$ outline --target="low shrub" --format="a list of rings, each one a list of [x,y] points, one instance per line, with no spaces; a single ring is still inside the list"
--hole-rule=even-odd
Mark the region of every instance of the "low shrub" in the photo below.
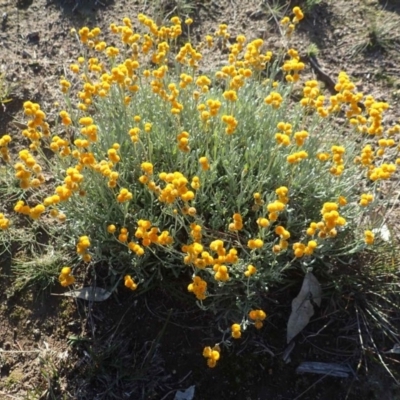
[[[222,344],[242,337],[246,329],[261,329],[269,311],[262,309],[262,296],[272,287],[312,269],[318,274],[331,274],[335,259],[348,260],[373,245],[382,223],[377,224],[365,217],[377,210],[384,211],[395,185],[390,185],[400,162],[395,136],[400,130],[400,125],[384,126],[383,116],[389,105],[359,92],[344,71],[339,75],[335,95],[324,97],[318,81],[301,78],[305,65],[297,51],[289,46],[296,25],[304,16],[296,6],[292,18],[286,17],[280,23],[284,33],[282,51],[276,55],[266,50],[261,39],[250,41],[243,35],[231,38],[226,24],[197,44],[182,41],[182,32],[190,30],[191,21],[172,17],[170,25],[158,27],[152,19],[140,14],[137,29],[129,18],[124,18],[122,25],[111,24],[110,29],[121,44],[117,47],[102,41],[100,28],[73,30],[81,44],[81,54],[60,82],[65,101],[53,127],[39,104],[28,101],[23,104],[28,126],[21,134],[30,144],[13,161],[8,152],[9,134],[0,139],[2,159],[13,169],[20,186],[19,199],[14,206],[15,214],[0,213],[0,226],[5,232],[18,214],[45,226],[64,248],[76,250],[69,267],[60,268],[59,282],[64,286],[73,285],[82,265],[95,269],[106,263],[113,289],[121,282],[130,290],[148,289],[154,281],[179,279],[186,282],[187,289],[201,308],[215,313],[224,334],[220,344],[203,349],[208,365],[214,368],[219,358]],[[227,63],[213,68],[211,61],[216,51],[227,54]],[[299,88],[303,94],[297,101],[294,94]]]

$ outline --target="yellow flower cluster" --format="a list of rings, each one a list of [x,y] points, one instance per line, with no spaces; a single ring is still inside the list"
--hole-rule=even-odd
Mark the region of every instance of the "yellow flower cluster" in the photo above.
[[[277,142],[279,145],[288,146],[290,145],[290,136],[292,133],[292,125],[289,123],[280,122],[276,125],[278,129],[284,133],[277,133],[275,134],[275,138]]]
[[[396,170],[396,165],[394,164],[390,164],[384,163],[378,167],[373,168],[369,173],[369,177],[372,181],[383,180],[389,180]]]
[[[10,224],[9,218],[8,220],[3,213],[0,213],[0,228],[1,230],[5,230],[9,228]]]
[[[361,198],[359,204],[364,207],[368,206],[374,200],[374,196],[371,194],[361,194]]]
[[[271,105],[274,109],[278,109],[280,106],[283,100],[282,96],[277,92],[272,91],[264,100],[264,101],[267,105]]]
[[[170,235],[168,231],[162,231],[159,235],[159,230],[157,227],[153,227],[150,221],[142,219],[138,221],[138,227],[135,232],[135,236],[137,239],[141,239],[142,246],[132,241],[128,242],[129,234],[128,229],[124,227],[120,228],[118,240],[123,243],[127,243],[128,248],[138,256],[142,256],[144,253],[143,247],[147,247],[154,243],[163,246],[169,245],[173,243],[173,239]],[[107,232],[113,234],[118,230],[114,224],[107,225]]]
[[[200,103],[197,107],[197,108],[200,114],[200,118],[203,122],[208,123],[211,117],[215,117],[218,113],[221,107],[221,103],[219,100],[207,99],[206,104]],[[208,106],[208,111],[207,109]]]
[[[26,101],[23,105],[24,110],[24,114],[30,118],[27,124],[27,129],[22,130],[22,135],[27,138],[31,141],[30,148],[32,150],[37,150],[40,146],[40,139],[43,137],[50,137],[50,129],[49,124],[45,121],[46,115],[40,108],[39,104]]]
[[[196,80],[196,85],[200,88],[203,93],[207,93],[209,91],[209,87],[211,83],[211,80],[205,75],[200,75]]]
[[[115,164],[117,164],[119,161],[120,163],[120,157],[117,152],[120,146],[118,143],[114,143],[112,148],[108,149],[107,153],[108,155],[109,160]]]
[[[232,231],[238,231],[242,229],[243,227],[243,223],[241,215],[239,213],[235,213],[233,216],[233,222],[229,224],[229,230]]]
[[[229,53],[228,60],[229,64],[234,64],[237,60],[239,55],[242,51],[244,47],[244,45],[246,41],[246,37],[243,35],[238,35],[236,38],[236,43],[233,44],[229,46]]]
[[[314,240],[309,240],[306,246],[304,243],[297,242],[293,244],[293,249],[295,257],[298,258],[303,257],[303,255],[308,255],[308,256],[313,254],[318,245],[316,241]]]
[[[69,141],[65,139],[63,139],[58,136],[53,136],[49,148],[54,152],[58,152],[61,157],[65,157],[71,154],[71,150],[69,146]]]
[[[118,239],[119,241],[124,243],[128,241],[128,239],[129,233],[127,228],[123,227],[121,227],[120,230],[118,237]]]
[[[217,345],[216,344],[213,348],[209,347],[205,347],[203,351],[203,356],[207,359],[207,363],[208,367],[213,368],[215,367],[217,362],[220,358],[220,354],[221,348]]]
[[[92,143],[97,142],[98,136],[98,128],[96,124],[95,126],[93,119],[90,117],[83,117],[79,119],[79,124],[83,126],[80,131],[83,136],[87,137],[88,141]]]
[[[126,202],[131,200],[133,197],[132,193],[127,189],[125,188],[121,188],[119,193],[117,196],[117,201],[120,203]]]
[[[229,135],[233,134],[235,131],[238,124],[238,121],[231,115],[223,115],[222,118],[222,120],[227,126],[225,130],[225,133]]]
[[[304,15],[300,7],[297,6],[293,8],[293,14],[294,12],[295,16],[292,21],[295,25],[296,24],[304,18]]]
[[[291,154],[287,156],[287,161],[289,164],[293,164],[298,163],[307,158],[308,157],[308,153],[306,151],[302,150],[303,151],[296,152]]]
[[[158,228],[156,227],[152,227],[152,225],[150,221],[146,220],[139,220],[138,223],[138,228],[136,229],[135,236],[136,238],[141,239],[143,247],[147,247],[151,245],[151,243],[157,243],[158,241]]]
[[[378,144],[379,148],[376,155],[381,157],[385,154],[385,150],[388,148],[394,147],[396,144],[395,140],[391,138],[387,138],[389,139],[380,139],[378,140]]]
[[[285,209],[286,205],[286,203],[285,203],[280,200],[275,200],[274,202],[267,204],[267,207],[266,207],[269,213],[268,218],[269,220],[273,222],[277,220],[280,212],[281,212]]]
[[[247,61],[237,61],[236,64],[239,67],[237,68],[233,65],[223,66],[221,70],[215,73],[215,77],[218,79],[224,79],[228,80],[227,85],[229,89],[237,91],[245,84],[245,79],[252,77],[252,70],[248,68],[244,68],[240,65],[245,65]]]
[[[285,78],[287,82],[297,82],[300,78],[299,72],[303,70],[305,68],[305,64],[304,63],[300,61],[300,57],[297,51],[297,50],[290,48],[287,53],[290,57],[289,59],[285,60],[284,65],[283,63],[282,70],[287,73],[286,74]]]
[[[125,287],[126,287],[132,290],[133,291],[137,289],[137,285],[134,281],[130,275],[125,275],[124,278],[124,283]]]
[[[139,141],[139,137],[140,131],[141,131],[139,127],[134,127],[129,130],[128,133],[131,139],[132,143],[137,143]]]
[[[300,7],[297,6],[292,9],[294,16],[291,21],[288,16],[287,16],[283,18],[280,22],[284,30],[284,34],[289,37],[290,37],[294,30],[295,30],[295,26],[304,18],[304,15]]]
[[[11,136],[6,134],[7,135],[3,135],[0,139],[0,157],[6,162],[10,162],[10,157],[8,151],[8,144],[12,141]]]
[[[101,32],[100,28],[97,27],[91,30],[87,27],[83,27],[78,31],[79,37],[82,43],[88,43],[89,40],[92,40],[96,38]]]
[[[39,204],[32,208],[25,204],[23,200],[19,200],[16,204],[14,208],[14,211],[21,214],[27,215],[31,218],[35,220],[39,219],[42,214],[43,214],[45,210],[45,206],[43,204]]]
[[[148,162],[144,162],[141,164],[141,168],[144,173],[144,175],[139,176],[139,180],[142,184],[146,184],[149,190],[154,191],[152,192],[159,193],[160,191],[160,187],[156,185],[156,184],[152,179],[153,172],[154,168],[152,163]]]
[[[316,105],[316,100],[319,96],[320,93],[318,81],[314,80],[309,80],[304,83],[303,93],[303,97],[300,101],[300,104],[305,107],[307,106],[311,108],[317,108]]]
[[[177,135],[178,146],[179,150],[186,153],[190,151],[190,147],[188,146],[189,140],[189,133],[185,131],[184,131]]]
[[[198,67],[198,63],[201,59],[202,57],[201,53],[197,52],[191,45],[192,44],[188,43],[183,46],[182,46],[180,50],[175,58],[179,63],[189,66],[195,69],[199,68]],[[190,82],[187,83],[191,83],[191,79]]]
[[[220,24],[218,28],[215,33],[216,38],[217,37],[221,37],[224,39],[229,39],[230,35],[228,32],[228,25],[224,24]]]
[[[263,39],[257,39],[247,44],[246,51],[244,55],[245,64],[243,65],[246,67],[251,67],[258,71],[266,69],[266,64],[271,61],[272,56],[272,52],[268,51],[264,54],[261,53],[261,49],[263,45]]]
[[[224,246],[224,242],[218,239],[211,242],[209,246],[210,250],[218,254],[215,258],[208,252],[204,250],[204,246],[200,242],[202,237],[201,230],[201,226],[193,223],[191,226],[191,235],[194,240],[191,244],[182,246],[182,252],[187,253],[184,257],[184,264],[192,264],[199,269],[203,269],[208,266],[213,266],[215,280],[226,281],[229,279],[229,275],[227,266],[222,264],[233,264],[238,261],[237,250],[233,247],[227,252]]]
[[[366,230],[364,233],[364,240],[366,244],[371,245],[374,243],[374,239],[375,237],[374,233],[370,230]]]
[[[330,202],[325,202],[321,210],[322,217],[322,221],[317,223],[315,228],[319,230],[318,236],[319,238],[334,237],[337,235],[337,227],[343,227],[346,223],[346,219],[340,215],[338,211],[339,207],[338,203]],[[315,225],[310,225],[313,230]]]
[[[165,203],[169,204],[173,203],[176,199],[180,198],[182,201],[187,202],[194,199],[195,195],[193,191],[189,190],[187,187],[188,181],[186,177],[182,173],[178,172],[170,173],[162,172],[159,174],[159,178],[168,184],[161,190],[159,197],[159,201]]]
[[[240,324],[234,323],[236,324],[232,324],[231,329],[231,334],[233,338],[237,339],[241,338],[241,328]]]
[[[81,255],[83,260],[83,261],[88,262],[91,260],[91,256],[87,251],[91,244],[89,239],[88,236],[80,236],[79,239],[78,243],[76,247],[77,254]]]
[[[20,187],[23,189],[27,189],[31,187],[35,188],[39,186],[46,181],[42,173],[42,169],[30,152],[25,149],[19,152],[19,157],[22,162],[18,162],[13,166],[16,171],[15,176],[20,182]],[[32,175],[34,176],[32,179]]]
[[[63,77],[60,81],[60,89],[62,93],[66,94],[69,90],[71,86],[71,83],[67,80],[64,78]]]
[[[373,163],[374,159],[374,152],[371,145],[367,144],[361,151],[361,156],[357,156],[354,161],[356,162],[354,163],[360,163],[364,166],[368,167]]]
[[[351,119],[356,116],[360,115],[362,111],[358,104],[363,98],[363,93],[354,93],[355,87],[346,73],[342,71],[339,74],[338,78],[338,82],[335,86],[335,90],[339,93],[334,96],[331,96],[330,101],[331,105],[328,109],[329,112],[334,112],[339,111],[341,104],[348,106],[346,113],[347,118]]]
[[[210,167],[207,157],[203,157],[205,156],[201,157],[200,156],[199,162],[203,171],[206,171],[210,169]]]
[[[295,132],[294,137],[295,141],[297,146],[302,146],[309,135],[307,131],[303,130],[301,131]]]
[[[227,266],[218,264],[214,264],[213,269],[215,273],[214,276],[215,280],[223,282],[225,282],[229,280],[229,274]]]
[[[244,273],[245,276],[248,277],[249,277],[255,274],[257,271],[256,267],[252,265],[248,265],[247,269]]]
[[[261,194],[258,192],[257,192],[253,194],[254,201],[253,210],[256,211],[264,204],[264,200],[262,198]]]
[[[201,185],[200,182],[200,178],[198,176],[194,176],[192,179],[191,186],[194,190],[198,190],[199,189]]]
[[[331,148],[332,156],[332,160],[333,164],[330,169],[330,173],[335,176],[339,176],[343,173],[344,169],[344,164],[343,155],[345,152],[345,148],[342,146],[332,146]]]
[[[261,329],[263,325],[263,321],[265,320],[267,316],[265,312],[263,310],[259,309],[260,310],[251,310],[249,313],[249,317],[252,321],[256,321],[254,322],[254,326],[258,329]]]
[[[281,186],[275,190],[275,194],[276,193],[278,197],[278,201],[286,205],[289,201],[288,193],[289,191],[287,187],[285,186]]]
[[[59,280],[60,284],[64,287],[66,287],[74,283],[75,281],[74,275],[73,277],[71,274],[71,268],[69,267],[63,267],[59,276]]]
[[[80,186],[84,179],[84,175],[80,173],[83,167],[82,165],[77,165],[76,167],[72,167],[68,168],[66,172],[66,176],[64,179],[64,184],[60,186],[57,186],[55,190],[56,194],[45,198],[44,203],[46,206],[58,204],[61,201],[66,201],[71,197],[73,192],[79,191],[80,195],[85,195],[85,191],[80,190]],[[60,214],[58,219],[60,219]]]
[[[194,276],[196,277],[193,277],[193,283],[189,284],[187,289],[189,290],[187,291],[194,293],[197,299],[200,300],[204,300],[206,297],[207,286],[207,282],[202,279],[198,276]]]
[[[270,224],[267,218],[261,217],[259,217],[256,221],[256,222],[260,228],[265,228],[269,226]]]
[[[250,249],[255,250],[253,249],[258,249],[262,248],[264,244],[263,240],[259,239],[252,239],[248,240],[247,245]]]
[[[138,256],[140,256],[144,255],[144,248],[139,245],[139,244],[132,241],[131,240],[128,244],[128,248]],[[121,239],[118,240],[122,241]],[[127,241],[127,240],[128,239],[124,240]],[[120,237],[121,233],[119,236]]]
[[[278,244],[274,245],[272,249],[274,253],[278,253],[283,250],[287,249],[288,245],[288,240],[291,236],[290,232],[280,225],[279,225],[275,227],[275,234],[279,236],[280,240]]]

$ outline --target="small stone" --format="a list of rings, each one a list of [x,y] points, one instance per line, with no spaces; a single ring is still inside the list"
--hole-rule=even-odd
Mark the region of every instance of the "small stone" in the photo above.
[[[33,336],[35,340],[39,340],[41,335],[41,333],[39,329],[36,328],[32,331],[33,335]]]

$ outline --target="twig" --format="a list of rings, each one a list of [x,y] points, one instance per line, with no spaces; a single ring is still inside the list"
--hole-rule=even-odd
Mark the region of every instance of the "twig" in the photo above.
[[[297,400],[299,399],[306,393],[311,389],[317,384],[321,381],[326,377],[329,375],[324,375],[304,391],[298,396],[293,400]]]
[[[365,348],[363,340],[360,326],[359,315],[358,307],[357,305],[355,306],[357,321],[357,327],[360,340],[361,348],[362,346],[362,351],[357,367],[357,372],[361,367],[362,359],[363,353],[364,355],[366,350]],[[368,367],[366,363],[366,369],[368,372]]]
[[[40,350],[6,350],[0,349],[0,353],[39,353],[42,351]]]
[[[399,383],[398,381],[390,370],[389,368],[384,361],[379,351],[371,334],[365,321],[364,319],[364,324],[374,348],[378,357],[382,364],[389,374],[394,380],[397,385],[399,385]],[[365,315],[363,318],[365,319]]]
[[[326,328],[334,321],[331,319],[315,333],[309,335],[305,337],[303,341],[299,342],[302,344],[303,343],[309,338],[317,336]]]
[[[1,395],[8,396],[6,397],[13,399],[20,400],[22,399],[8,394],[4,392],[0,391],[0,395]]]

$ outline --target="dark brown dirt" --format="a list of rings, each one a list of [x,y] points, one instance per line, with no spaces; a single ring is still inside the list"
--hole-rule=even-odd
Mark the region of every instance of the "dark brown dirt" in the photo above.
[[[245,344],[227,352],[216,370],[207,369],[201,353],[203,347],[212,343],[220,335],[211,317],[202,315],[184,299],[178,301],[160,287],[150,295],[122,294],[95,306],[38,292],[33,288],[16,291],[8,257],[0,258],[2,279],[0,285],[0,399],[174,399],[176,390],[196,385],[195,399],[203,400],[226,399],[334,399],[400,399],[400,391],[371,355],[357,372],[358,354],[353,343],[357,341],[357,326],[344,308],[335,313],[327,298],[314,323],[309,326],[294,350],[289,365],[282,362],[282,353],[285,347],[285,324],[290,308],[290,300],[296,294],[297,288],[273,300],[281,305],[269,319],[266,329],[253,335]],[[70,34],[70,28],[99,26],[107,35],[109,24],[128,16],[134,20],[139,11],[161,18],[161,10],[155,11],[151,1],[115,0],[0,0],[0,66],[0,73],[4,73],[10,92],[4,105],[0,109],[0,136],[6,133],[17,135],[23,122],[21,106],[26,99],[38,102],[51,115],[54,102],[60,99],[58,79],[79,55],[79,47]],[[311,44],[317,45],[319,51],[317,57],[323,70],[335,79],[340,71],[345,70],[357,84],[358,89],[390,103],[392,107],[386,118],[394,122],[400,99],[400,1],[356,0],[326,0],[316,5],[307,13],[294,39],[294,44],[304,55]],[[187,1],[195,6],[191,11],[194,18],[193,33],[197,39],[214,30],[219,23],[227,23],[233,36],[242,33],[252,39],[261,36],[272,51],[279,46],[280,38],[276,23],[265,1],[255,0]],[[355,369],[354,376],[346,379],[296,374],[295,369],[301,361],[347,362]],[[186,1],[160,0],[165,14],[172,13]],[[269,1],[272,7],[285,2]],[[321,329],[323,333],[312,336]],[[329,329],[322,328],[329,322]]]

